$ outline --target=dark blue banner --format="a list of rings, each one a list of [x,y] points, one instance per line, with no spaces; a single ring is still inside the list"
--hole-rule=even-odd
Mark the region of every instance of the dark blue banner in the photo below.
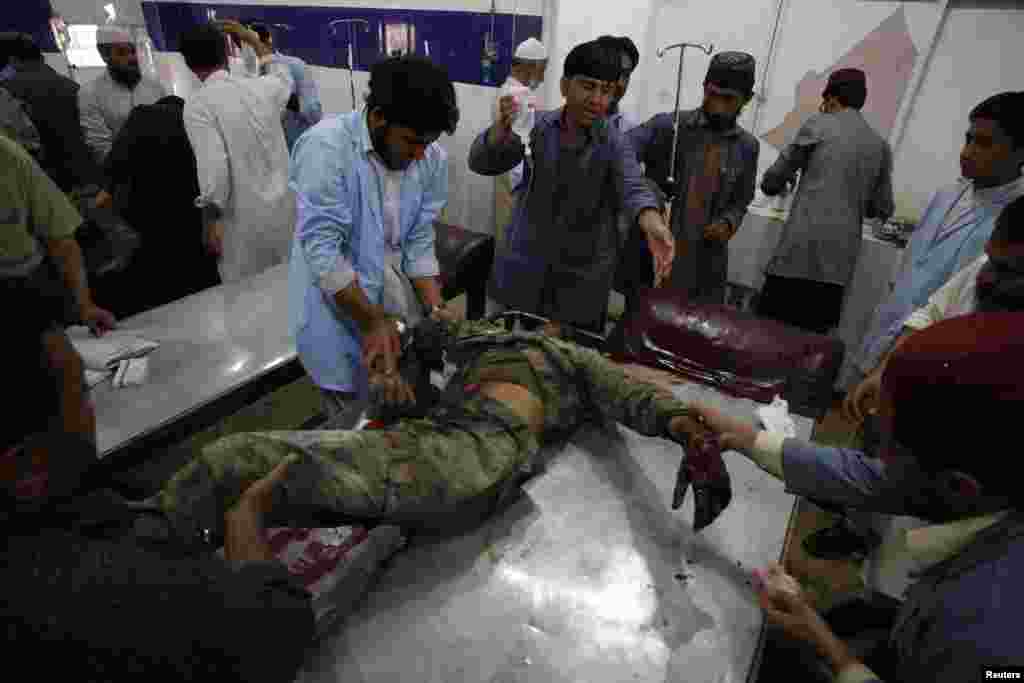
[[[12,31],[31,34],[42,51],[54,52],[58,51],[49,26],[51,11],[49,0],[6,0],[3,4],[3,9],[0,13],[0,32]]]
[[[178,37],[185,28],[208,20],[208,10],[215,10],[217,19],[238,19],[275,25],[275,45],[281,52],[299,57],[312,65],[347,69],[349,44],[354,42],[353,57],[355,69],[365,71],[386,55],[389,47],[411,43],[413,53],[430,58],[446,67],[453,81],[481,85],[500,85],[509,72],[512,54],[517,44],[530,37],[541,38],[542,17],[534,16],[429,10],[403,10],[352,8],[173,3],[142,2],[147,26],[156,48],[162,51],[177,51]],[[366,20],[367,25],[357,24],[330,23],[346,19]]]

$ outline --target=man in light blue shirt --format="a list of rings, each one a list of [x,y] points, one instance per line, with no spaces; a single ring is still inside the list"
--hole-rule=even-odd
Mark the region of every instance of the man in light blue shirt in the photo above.
[[[411,281],[424,313],[436,313],[443,305],[434,241],[434,223],[447,201],[448,171],[446,154],[436,142],[442,131],[453,134],[459,117],[453,86],[445,69],[423,58],[401,57],[383,60],[372,68],[366,107],[361,111],[326,118],[303,135],[293,150],[290,186],[296,192],[297,220],[291,260],[290,283],[291,324],[301,362],[323,392],[330,425],[339,429],[353,426],[368,396],[367,370],[395,382],[399,342],[396,319],[385,306],[385,294],[400,272]]]
[[[926,304],[930,296],[952,276],[980,255],[993,230],[1000,212],[1016,198],[1024,195],[1024,176],[1020,173],[1024,159],[1024,92],[1004,92],[988,98],[973,109],[969,117],[970,124],[960,156],[961,180],[952,186],[939,190],[932,198],[906,249],[902,268],[889,296],[878,305],[867,333],[852,360],[854,383],[859,384],[875,369],[903,331],[903,322],[916,309]],[[859,393],[854,388],[851,397]]]
[[[295,90],[282,117],[287,145],[290,152],[294,149],[295,143],[302,134],[321,120],[323,113],[317,83],[310,67],[300,58],[281,54],[275,51],[275,55],[278,62],[286,65],[290,70],[295,86]],[[273,35],[267,26],[261,23],[253,23],[249,25],[260,37],[261,41],[273,49],[274,45]]]

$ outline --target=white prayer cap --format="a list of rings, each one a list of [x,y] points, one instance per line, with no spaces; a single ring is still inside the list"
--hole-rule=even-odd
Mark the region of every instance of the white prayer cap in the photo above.
[[[96,38],[97,45],[125,43],[134,45],[135,41],[131,34],[126,28],[114,24],[102,25],[97,29]]]
[[[539,40],[531,37],[521,43],[516,49],[513,58],[533,61],[543,61],[548,59],[547,51],[544,45]]]

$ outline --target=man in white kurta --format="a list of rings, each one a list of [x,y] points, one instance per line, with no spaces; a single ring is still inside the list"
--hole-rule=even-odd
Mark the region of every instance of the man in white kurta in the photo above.
[[[196,205],[203,209],[205,226],[204,239],[210,251],[219,257],[219,270],[223,283],[236,282],[284,262],[289,254],[295,213],[294,198],[288,186],[289,157],[280,118],[295,86],[287,66],[276,61],[269,47],[262,44],[255,33],[232,21],[221,24],[196,27],[181,38],[181,54],[203,84],[187,101],[184,112],[185,128],[196,155],[200,194]],[[252,45],[261,59],[261,77],[241,78],[227,72],[226,44],[221,29]]]
[[[105,25],[97,30],[97,47],[108,68],[105,72],[82,87],[78,94],[80,120],[85,139],[97,162],[102,163],[111,149],[114,139],[136,106],[154,104],[170,93],[160,82],[143,74],[139,65],[134,36],[126,29],[115,25]]]

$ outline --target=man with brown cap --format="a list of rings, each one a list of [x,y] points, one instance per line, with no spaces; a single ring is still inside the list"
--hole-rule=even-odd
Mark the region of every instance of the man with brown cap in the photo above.
[[[821,446],[763,431],[705,406],[694,406],[710,428],[721,434],[722,447],[738,451],[783,481],[790,492],[878,512],[915,516],[934,524],[909,531],[898,543],[918,563],[917,582],[907,590],[904,601],[882,605],[883,597],[839,608],[821,618],[799,589],[788,593],[768,586],[760,594],[767,617],[791,638],[813,647],[817,656],[802,660],[812,666],[827,666],[839,681],[848,683],[884,680],[946,682],[985,680],[985,671],[999,672],[1021,664],[1018,619],[1024,604],[1024,585],[1017,578],[1024,569],[1024,504],[1012,448],[1018,438],[1016,426],[1024,404],[1024,313],[976,313],[943,320],[907,338],[890,358],[883,377],[881,408],[882,446],[877,461],[849,449]],[[785,680],[825,680],[809,672],[797,678],[792,653],[787,653]],[[867,639],[864,627],[875,626],[881,637]]]
[[[701,108],[679,113],[678,149],[674,165],[670,158],[673,148],[674,112],[661,113],[626,133],[640,160],[645,164],[647,176],[672,198],[671,229],[678,244],[668,286],[687,292],[689,297],[719,303],[724,301],[729,241],[739,228],[754,194],[759,150],[758,140],[737,125],[738,116],[753,94],[755,59],[747,53],[723,52],[713,58],[704,82],[704,99]],[[617,274],[616,287],[627,299],[627,310],[639,294],[652,280],[651,256],[640,233],[634,229],[628,236]],[[667,179],[673,176],[674,184],[670,186]]]
[[[763,177],[761,189],[768,196],[779,195],[801,174],[800,183],[778,245],[768,266],[757,313],[815,332],[826,333],[839,325],[845,290],[853,276],[859,252],[865,218],[889,219],[895,209],[891,184],[892,154],[888,143],[871,128],[860,112],[867,98],[866,76],[860,69],[840,69],[831,74],[822,96],[821,113],[810,118]]]

